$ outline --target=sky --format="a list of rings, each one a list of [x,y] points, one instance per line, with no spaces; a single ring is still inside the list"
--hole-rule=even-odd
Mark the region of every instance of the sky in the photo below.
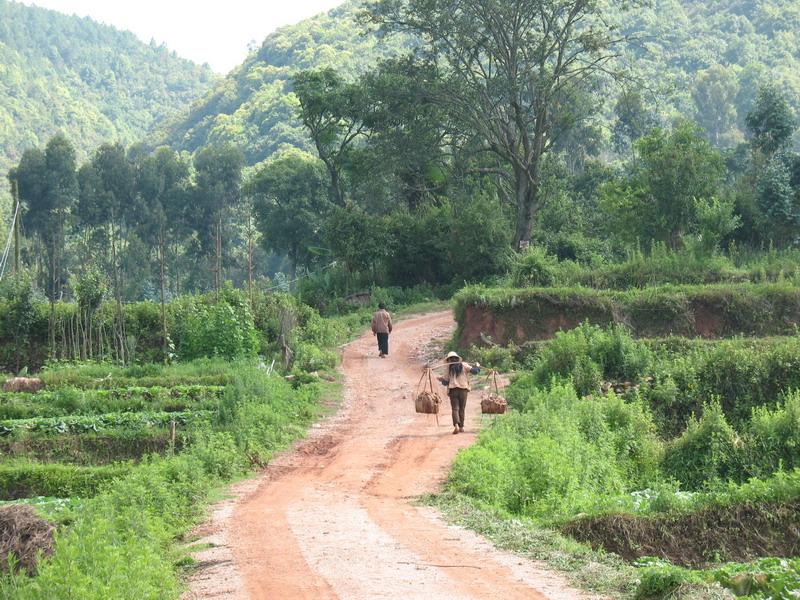
[[[295,23],[341,4],[343,0],[231,0],[217,1],[189,0],[21,0],[26,4],[53,9],[64,13],[90,17],[119,29],[130,30],[147,43],[152,39],[165,44],[181,56],[201,64],[206,62],[218,73],[226,73],[245,59],[249,42],[254,41],[258,46],[268,34],[281,26]]]

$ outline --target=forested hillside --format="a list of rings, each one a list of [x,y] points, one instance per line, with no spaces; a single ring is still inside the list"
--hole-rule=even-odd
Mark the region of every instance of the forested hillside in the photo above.
[[[284,143],[308,149],[312,145],[296,116],[297,100],[291,92],[291,77],[302,69],[332,67],[343,75],[352,77],[370,68],[381,58],[397,54],[397,50],[405,45],[402,39],[379,40],[376,36],[364,34],[364,27],[355,22],[361,1],[349,0],[340,7],[295,25],[285,27],[267,37],[260,49],[250,55],[242,65],[233,71],[202,99],[194,104],[186,117],[167,127],[163,137],[172,147],[193,152],[207,144],[230,142],[240,147],[249,163],[254,164],[266,158]]]
[[[729,146],[743,139],[744,119],[755,97],[759,84],[769,81],[779,85],[795,103],[800,94],[800,4],[784,0],[656,0],[651,8],[627,12],[625,30],[640,37],[639,49],[633,51],[635,71],[643,74],[645,82],[656,91],[666,91],[666,115],[692,118],[706,129],[712,141],[720,145]]]
[[[4,0],[0,0],[0,171],[5,173],[26,148],[42,145],[59,130],[74,141],[80,154],[84,156],[104,141],[117,140],[130,143],[143,137],[153,126],[198,97],[215,78],[210,69],[180,58],[164,47],[144,44],[133,35],[93,21]]]
[[[800,98],[800,4],[785,0],[749,0],[704,2],[699,0],[656,0],[651,6],[620,14],[610,15],[635,42],[627,47],[624,63],[633,80],[617,87],[613,96],[623,98],[615,112],[630,115],[632,106],[625,89],[645,90],[638,102],[665,123],[679,116],[696,120],[707,132],[713,144],[729,148],[744,139],[744,119],[760,84],[768,80],[784,88],[789,98]],[[192,108],[186,117],[168,127],[163,138],[174,147],[194,151],[208,143],[231,142],[241,147],[251,165],[265,159],[284,142],[306,149],[311,145],[295,114],[296,100],[291,91],[290,76],[302,69],[332,67],[346,77],[365,71],[379,59],[407,47],[406,38],[378,38],[364,33],[364,27],[355,21],[362,1],[351,0],[331,12],[285,28],[269,36],[260,48]],[[596,151],[614,146],[613,117],[616,101],[608,101],[606,116],[592,133],[590,141]]]

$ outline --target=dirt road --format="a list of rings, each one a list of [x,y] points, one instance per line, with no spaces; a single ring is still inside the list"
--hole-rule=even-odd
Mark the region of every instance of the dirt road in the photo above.
[[[475,534],[446,524],[434,509],[413,505],[414,497],[437,490],[458,450],[474,442],[481,415],[476,393],[468,403],[467,433],[453,436],[447,403],[437,428],[432,417],[413,413],[412,391],[420,376],[422,357],[431,340],[448,338],[454,326],[450,312],[418,316],[397,324],[391,339],[391,357],[380,360],[374,338],[368,334],[344,348],[342,366],[345,388],[345,404],[336,416],[316,428],[302,445],[276,460],[259,479],[238,486],[236,498],[219,506],[205,533],[212,548],[197,555],[201,568],[192,578],[186,599],[217,598],[262,600],[379,599],[427,600],[581,598],[583,594],[569,588],[563,580],[535,564],[496,550]]]

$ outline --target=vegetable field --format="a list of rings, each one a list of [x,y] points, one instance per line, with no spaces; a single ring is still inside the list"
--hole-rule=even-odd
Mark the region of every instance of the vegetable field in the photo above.
[[[180,586],[175,565],[187,560],[174,540],[199,518],[213,488],[269,459],[273,453],[303,433],[305,427],[318,412],[319,384],[293,386],[250,358],[232,362],[205,359],[174,366],[121,367],[108,364],[84,364],[51,367],[42,372],[45,389],[33,394],[5,392],[0,397],[0,506],[32,506],[38,515],[56,524],[60,533],[34,578],[17,571],[13,561],[0,589],[5,598],[159,598],[175,596]]]

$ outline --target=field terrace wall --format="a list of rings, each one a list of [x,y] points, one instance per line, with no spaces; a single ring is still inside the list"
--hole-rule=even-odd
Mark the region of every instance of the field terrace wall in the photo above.
[[[584,288],[526,288],[522,289],[470,287],[456,295],[457,341],[462,348],[492,344],[507,345],[512,342],[519,345],[530,341],[551,339],[559,330],[569,330],[586,321],[600,325],[620,323],[629,327],[635,336],[648,338],[673,336],[719,338],[738,336],[770,336],[795,334],[800,320],[800,288],[787,284],[731,284],[707,286],[669,286],[623,291],[595,290]]]

